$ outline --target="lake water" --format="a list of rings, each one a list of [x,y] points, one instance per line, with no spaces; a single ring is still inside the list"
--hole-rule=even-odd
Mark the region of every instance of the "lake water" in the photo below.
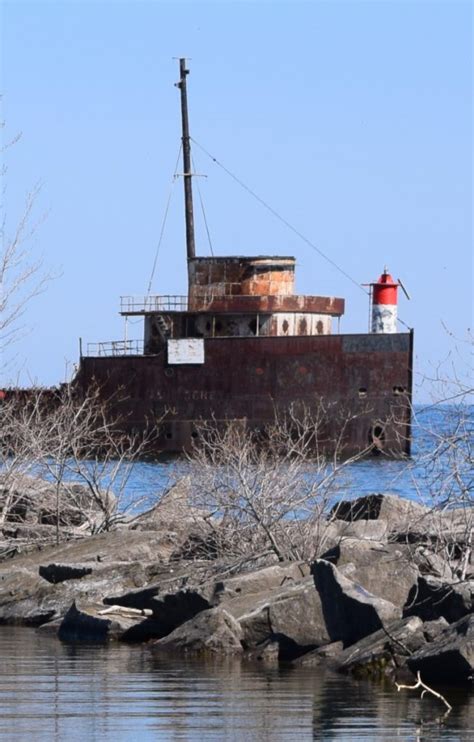
[[[444,707],[433,699],[420,700],[416,693],[407,691],[397,694],[392,685],[355,681],[319,668],[292,668],[266,669],[262,666],[231,661],[203,662],[157,657],[147,645],[68,645],[28,628],[0,627],[0,740],[116,742],[120,740],[253,740],[260,742],[279,740],[318,740],[437,741],[474,740],[474,698],[459,691],[449,693],[454,709],[448,717],[444,717]]]
[[[266,669],[262,665],[218,660],[212,663],[159,657],[147,645],[131,646],[68,645],[31,629],[0,626],[0,740],[82,740],[95,741],[142,740],[257,740],[335,740],[349,742],[353,740],[454,741],[474,740],[474,694],[451,690],[445,692],[455,708],[446,718],[442,704],[428,698],[421,700],[416,692],[397,693],[391,683],[380,684],[352,680],[320,668],[292,668]],[[350,466],[347,495],[357,495],[373,492],[392,492],[416,498],[427,488],[429,471],[418,457],[412,464],[402,461],[388,461],[380,456]],[[130,501],[148,492],[161,492],[183,469],[183,463],[139,464],[127,484],[126,496]],[[431,445],[429,430],[437,422],[431,413],[425,419],[426,427],[415,430],[414,453],[416,458]]]
[[[350,464],[343,471],[338,489],[338,496],[350,498],[373,493],[391,493],[417,500],[431,502],[430,496],[434,493],[431,488],[434,478],[445,469],[449,469],[452,450],[447,449],[438,456],[434,471],[428,455],[439,442],[438,433],[451,434],[457,430],[460,438],[464,437],[465,443],[474,438],[474,405],[465,405],[459,408],[450,406],[415,408],[411,459],[391,459],[384,455],[370,456]],[[180,459],[170,459],[169,461],[154,463],[138,463],[131,473],[121,498],[122,503],[126,508],[137,501],[142,509],[145,503],[152,505],[158,495],[188,471],[187,464]],[[463,476],[472,483],[474,472],[466,470],[467,455],[459,465],[463,470]]]

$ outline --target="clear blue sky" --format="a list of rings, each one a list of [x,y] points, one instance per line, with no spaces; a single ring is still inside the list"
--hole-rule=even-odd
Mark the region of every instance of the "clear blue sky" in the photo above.
[[[50,385],[65,379],[66,363],[78,360],[78,336],[87,341],[121,339],[124,329],[118,313],[118,296],[146,292],[179,145],[180,127],[176,56],[191,56],[188,84],[192,135],[361,284],[376,279],[385,265],[404,281],[412,296],[410,303],[401,297],[400,315],[416,332],[417,372],[424,373],[447,355],[453,344],[442,323],[459,338],[473,325],[472,185],[472,2],[357,2],[152,2],[3,2],[1,27],[3,115],[8,136],[22,131],[21,141],[7,152],[6,203],[8,220],[13,224],[26,193],[38,180],[43,184],[36,211],[47,216],[33,236],[32,250],[44,256],[46,266],[62,273],[30,307],[26,320],[32,330],[15,349],[24,384],[30,379]],[[198,150],[194,152],[196,170],[209,176],[200,180],[215,254],[294,254],[297,259],[297,288],[300,293],[343,296],[347,299],[342,331],[366,332],[368,311],[367,297],[256,203]],[[182,184],[175,189],[153,289],[157,293],[186,293]],[[198,214],[198,253],[208,254],[207,240]],[[129,333],[139,337],[142,329],[137,324]]]

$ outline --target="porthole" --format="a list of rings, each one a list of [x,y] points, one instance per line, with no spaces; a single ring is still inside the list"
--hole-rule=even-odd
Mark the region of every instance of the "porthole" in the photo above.
[[[397,386],[393,386],[393,394],[397,396],[400,395],[404,394],[406,390],[405,387],[395,385]]]

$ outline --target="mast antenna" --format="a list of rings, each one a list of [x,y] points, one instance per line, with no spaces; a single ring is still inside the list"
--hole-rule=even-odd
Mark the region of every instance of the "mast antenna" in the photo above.
[[[180,72],[180,79],[176,86],[180,89],[181,101],[182,131],[183,169],[185,208],[186,239],[187,257],[189,260],[195,257],[195,244],[194,221],[192,184],[191,149],[190,141],[187,97],[186,76],[190,73],[186,66],[186,58],[179,58]]]

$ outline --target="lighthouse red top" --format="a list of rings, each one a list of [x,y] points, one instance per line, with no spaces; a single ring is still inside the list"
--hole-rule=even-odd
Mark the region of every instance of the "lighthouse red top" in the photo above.
[[[394,282],[392,277],[388,272],[386,268],[377,282],[370,284],[373,288],[373,304],[392,305],[397,305],[397,296],[398,282]]]

